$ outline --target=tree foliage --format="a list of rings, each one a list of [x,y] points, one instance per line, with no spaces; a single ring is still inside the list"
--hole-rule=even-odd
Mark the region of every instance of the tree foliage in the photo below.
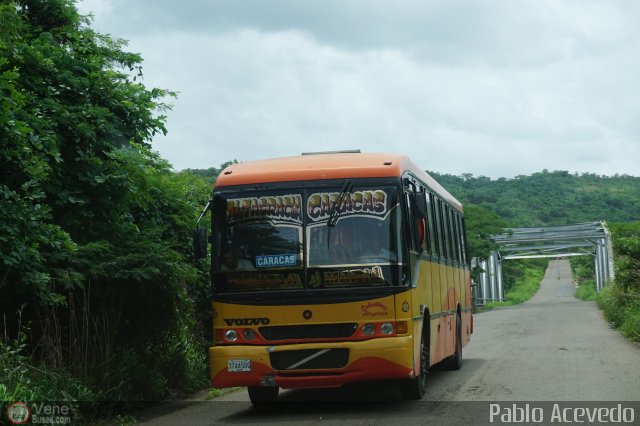
[[[612,236],[615,262],[615,280],[607,284],[597,297],[598,304],[603,309],[605,318],[609,321],[611,325],[617,328],[630,339],[640,342],[640,221],[625,223],[611,223],[610,227]]]
[[[640,177],[617,175],[610,177],[593,174],[572,174],[566,171],[550,171],[545,170],[528,176],[518,176],[511,179],[501,178],[494,180],[484,176],[474,177],[469,174],[458,176],[429,172],[450,192],[465,204],[474,204],[484,206],[494,211],[511,227],[527,227],[561,225],[602,220],[623,222],[637,220],[640,209]]]
[[[491,238],[492,235],[503,233],[506,225],[504,221],[493,211],[487,207],[470,204],[465,206],[465,220],[467,231],[468,248],[470,257],[475,257],[483,259],[487,259],[492,251],[498,250],[498,246]]]
[[[625,290],[629,291],[633,291],[640,295],[640,221],[625,223],[610,223],[615,260],[615,282]]]
[[[213,186],[217,178],[222,171],[227,167],[233,164],[237,164],[237,160],[233,160],[231,161],[227,161],[223,163],[218,167],[211,167],[207,169],[186,169],[182,172],[187,173],[200,177],[204,178],[207,183]]]
[[[93,32],[87,19],[78,14],[73,0],[21,0],[0,3],[0,260],[0,311],[4,321],[4,336],[15,343],[22,333],[18,324],[30,324],[29,343],[37,359],[50,368],[66,368],[89,385],[105,399],[153,399],[204,380],[204,354],[194,324],[194,295],[206,295],[206,267],[191,258],[191,228],[210,192],[205,180],[176,172],[149,147],[152,136],[166,132],[164,112],[170,107],[164,102],[174,93],[142,85],[141,56],[125,51],[126,42]]]

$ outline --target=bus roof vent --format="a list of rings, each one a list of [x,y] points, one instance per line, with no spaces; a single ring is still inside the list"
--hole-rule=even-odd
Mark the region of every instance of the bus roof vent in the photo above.
[[[332,154],[353,153],[361,153],[360,149],[355,149],[357,150],[343,150],[333,151],[313,152],[304,152],[300,155],[313,155],[328,154]]]

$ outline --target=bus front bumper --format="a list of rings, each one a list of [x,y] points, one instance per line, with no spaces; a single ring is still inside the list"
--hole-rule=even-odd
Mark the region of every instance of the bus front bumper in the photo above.
[[[347,383],[364,381],[409,378],[414,376],[413,341],[410,336],[381,338],[355,342],[312,343],[270,346],[253,346],[243,345],[216,346],[209,349],[212,386],[218,388],[237,386],[278,386],[282,388],[306,388],[339,387]],[[304,353],[303,360],[323,355],[326,349],[348,350],[348,360],[344,366],[339,368],[303,368],[305,363],[293,363],[289,367],[277,369],[273,367],[271,361],[274,353]],[[233,365],[243,365],[234,372]],[[301,364],[299,369],[295,364]]]

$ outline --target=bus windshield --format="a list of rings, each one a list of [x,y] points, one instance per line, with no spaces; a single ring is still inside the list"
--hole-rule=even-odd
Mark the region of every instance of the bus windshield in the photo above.
[[[312,267],[347,265],[356,265],[397,263],[401,255],[398,239],[400,234],[397,228],[399,224],[400,210],[398,205],[383,217],[367,216],[352,214],[346,214],[339,218],[335,226],[330,226],[326,222],[307,226],[307,233],[308,259],[307,266]]]
[[[402,215],[396,186],[366,186],[351,184],[343,187],[297,190],[265,190],[243,193],[217,194],[216,201],[218,214],[214,219],[214,238],[217,242],[213,262],[215,292],[264,291],[327,288],[343,288],[400,285],[399,272],[402,265],[401,222]]]

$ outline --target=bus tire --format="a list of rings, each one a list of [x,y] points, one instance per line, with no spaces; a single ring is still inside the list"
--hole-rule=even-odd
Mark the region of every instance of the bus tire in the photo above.
[[[419,360],[420,366],[420,373],[417,377],[405,380],[400,385],[400,389],[402,394],[405,399],[414,400],[421,400],[424,396],[426,392],[426,385],[429,362],[429,341],[425,342],[425,332],[421,333],[420,354]]]
[[[460,313],[456,314],[456,324],[455,347],[455,353],[444,361],[444,365],[446,369],[451,370],[459,370],[462,366],[462,325]]]
[[[247,388],[250,400],[253,406],[258,407],[265,406],[278,400],[279,387],[250,386]]]

